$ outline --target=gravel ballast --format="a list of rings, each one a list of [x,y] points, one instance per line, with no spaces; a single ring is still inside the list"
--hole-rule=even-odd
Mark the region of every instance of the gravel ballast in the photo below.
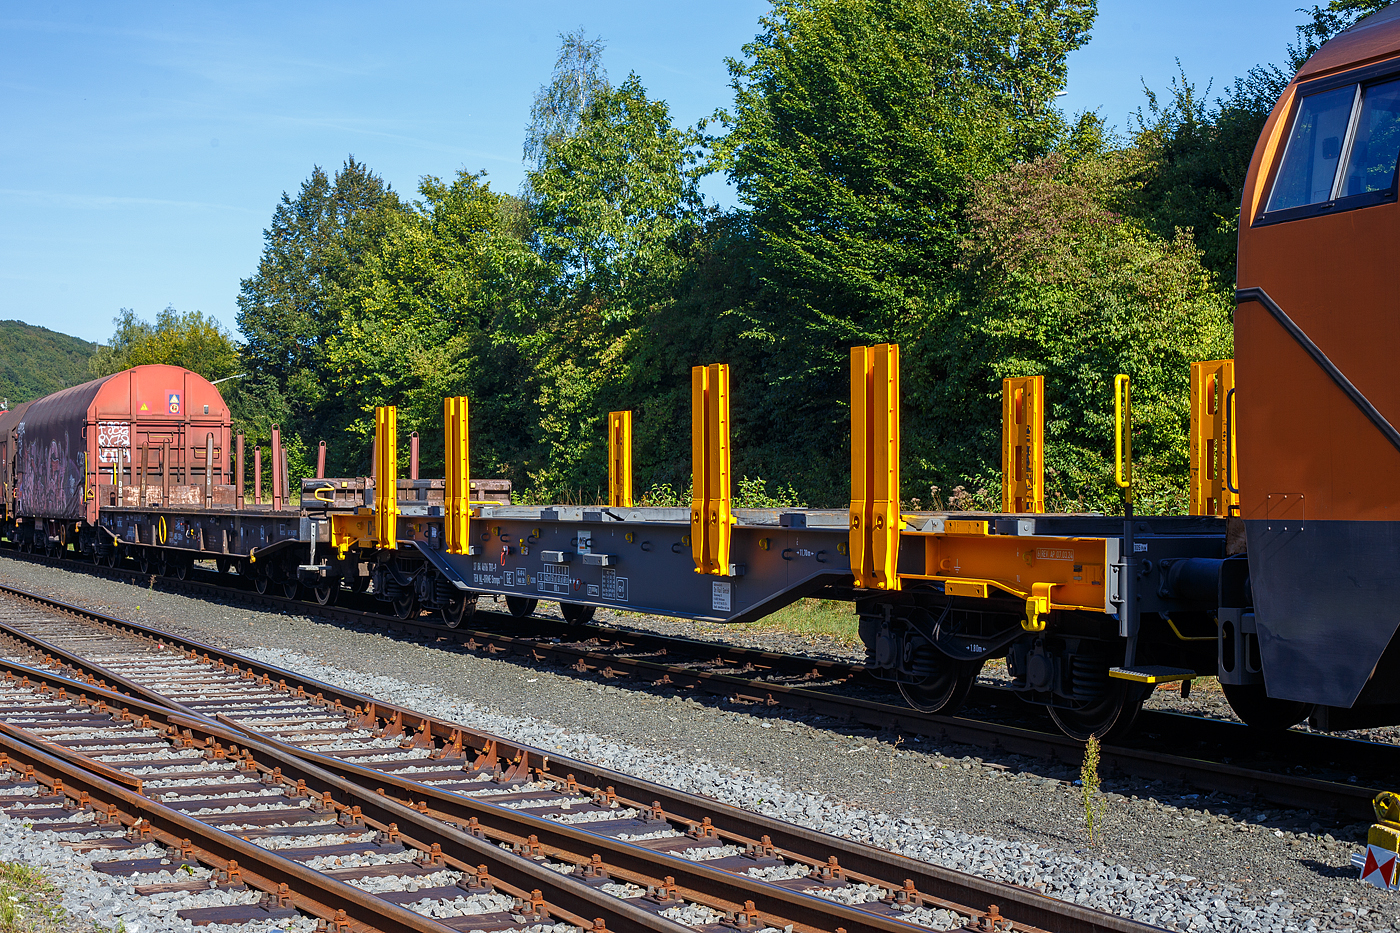
[[[1106,832],[1102,845],[1088,845],[1075,767],[918,741],[783,710],[696,698],[664,688],[607,681],[519,660],[499,661],[368,630],[192,598],[0,557],[0,580],[86,607],[165,628],[396,703],[770,815],[1139,920],[1179,930],[1400,930],[1400,901],[1359,882],[1349,860],[1364,838],[1365,826],[1339,827],[1305,811],[1282,811],[1247,800],[1186,793],[1184,788],[1106,777]],[[794,650],[787,634],[779,650]]]

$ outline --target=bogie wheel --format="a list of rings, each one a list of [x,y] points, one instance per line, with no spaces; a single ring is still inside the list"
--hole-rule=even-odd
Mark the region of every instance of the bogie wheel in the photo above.
[[[92,561],[95,567],[103,567],[106,563],[105,557],[100,547],[94,546],[92,554]]]
[[[182,581],[187,578],[190,568],[190,562],[183,558],[178,556],[168,560],[169,573],[176,579]]]
[[[357,574],[352,578],[351,589],[353,593],[360,594],[365,593],[368,589],[371,581],[369,575]]]
[[[447,627],[455,629],[474,616],[477,603],[477,594],[460,593],[449,600],[441,609],[442,616]]]
[[[265,572],[259,572],[255,571],[253,575],[253,582],[255,591],[260,595],[267,595],[271,581]]]
[[[168,558],[164,551],[158,549],[151,558],[150,564],[151,570],[154,574],[162,576],[168,574]]]
[[[596,607],[592,606],[572,603],[560,603],[560,608],[564,619],[568,622],[574,624],[585,624],[593,620]]]
[[[149,551],[145,548],[140,548],[135,556],[135,561],[138,571],[142,573],[149,573],[151,568],[151,561]]]
[[[332,606],[336,603],[340,589],[340,579],[328,579],[313,588],[313,594],[317,603],[322,606]]]
[[[1276,732],[1283,731],[1303,721],[1311,714],[1312,705],[1299,701],[1283,700],[1267,696],[1264,685],[1238,685],[1222,684],[1221,687],[1231,708],[1239,718],[1253,729],[1266,732]]]
[[[518,596],[506,596],[507,607],[512,616],[516,618],[524,618],[532,615],[538,605],[538,599]]]
[[[409,620],[418,614],[417,596],[411,591],[403,591],[392,600],[392,609],[395,617],[401,620]]]
[[[104,563],[107,568],[115,568],[120,560],[120,552],[115,545],[107,551],[104,556]]]
[[[1080,709],[1049,707],[1049,713],[1056,726],[1067,736],[1078,741],[1086,741],[1093,735],[1101,741],[1113,741],[1129,733],[1152,687],[1124,680],[1112,679],[1109,684],[1103,698]]]
[[[215,563],[216,569],[219,574],[224,575],[230,573],[231,561],[225,557],[215,557]]]
[[[281,592],[286,599],[297,599],[300,588],[299,580],[294,579],[285,580],[280,583]]]
[[[930,646],[930,650],[938,655],[935,670],[919,681],[900,681],[898,685],[902,696],[910,706],[923,713],[952,715],[965,700],[983,666],[981,661],[955,661]]]

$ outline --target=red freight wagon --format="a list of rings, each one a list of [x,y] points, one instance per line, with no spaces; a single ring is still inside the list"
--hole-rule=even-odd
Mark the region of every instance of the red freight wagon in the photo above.
[[[18,491],[14,481],[16,471],[15,440],[16,430],[31,403],[26,402],[0,413],[0,488],[4,496],[0,500],[0,515],[7,524],[13,522]]]
[[[31,403],[14,429],[17,515],[39,521],[96,522],[100,506],[188,505],[205,507],[232,496],[232,476],[229,468],[230,414],[217,388],[196,373],[171,365],[145,365],[85,383]]]

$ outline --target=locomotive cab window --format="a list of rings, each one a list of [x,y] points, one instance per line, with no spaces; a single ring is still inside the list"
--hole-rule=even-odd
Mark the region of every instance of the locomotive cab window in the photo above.
[[[1395,199],[1397,158],[1400,154],[1400,78],[1370,85],[1350,84],[1305,96],[1299,101],[1283,155],[1261,223],[1283,221],[1388,202]]]

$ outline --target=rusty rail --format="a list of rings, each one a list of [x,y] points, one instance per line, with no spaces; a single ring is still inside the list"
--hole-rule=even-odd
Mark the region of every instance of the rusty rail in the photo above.
[[[373,699],[220,650],[142,626],[6,587],[0,590],[148,639],[163,641],[222,670],[233,670],[319,698],[325,705],[336,704],[412,737],[445,747],[454,744],[511,763],[514,768],[549,776],[567,773],[641,811],[658,806],[668,819],[708,829],[719,836],[753,845],[768,845],[805,863],[823,865],[834,854],[839,855],[839,870],[854,878],[867,878],[896,890],[907,880],[920,895],[935,901],[973,906],[959,909],[987,918],[998,905],[1001,916],[1021,926],[1075,933],[1147,930],[1144,925],[1059,901],[1031,891],[919,862],[872,846],[849,842],[581,762],[562,758]],[[435,794],[411,781],[395,787],[392,794],[422,805],[430,799],[440,815],[454,822],[488,819],[453,795]],[[111,680],[112,673],[34,637],[11,629],[11,636],[23,639],[40,652],[61,660],[85,677]],[[558,852],[581,856],[580,846],[605,849],[594,836],[585,845],[556,823],[514,834],[549,839]],[[721,897],[718,879],[693,865],[675,867],[674,877],[686,877],[685,889],[709,900]],[[782,917],[793,911],[793,924],[808,926],[806,900],[788,902],[757,890],[747,900],[763,901],[769,915]],[[326,762],[318,758],[317,770],[336,774],[343,780],[372,780],[389,795],[391,785],[381,772],[355,773],[350,765],[321,768]],[[640,874],[638,855],[622,843],[608,854],[622,872]],[[248,746],[261,740],[236,732],[234,740]],[[734,875],[723,873],[723,885],[735,887]],[[282,750],[312,760],[313,752]],[[172,712],[167,715],[193,723],[197,719]],[[205,720],[210,736],[220,727]],[[738,898],[732,894],[723,904],[736,904]],[[846,929],[865,928],[851,920]]]

